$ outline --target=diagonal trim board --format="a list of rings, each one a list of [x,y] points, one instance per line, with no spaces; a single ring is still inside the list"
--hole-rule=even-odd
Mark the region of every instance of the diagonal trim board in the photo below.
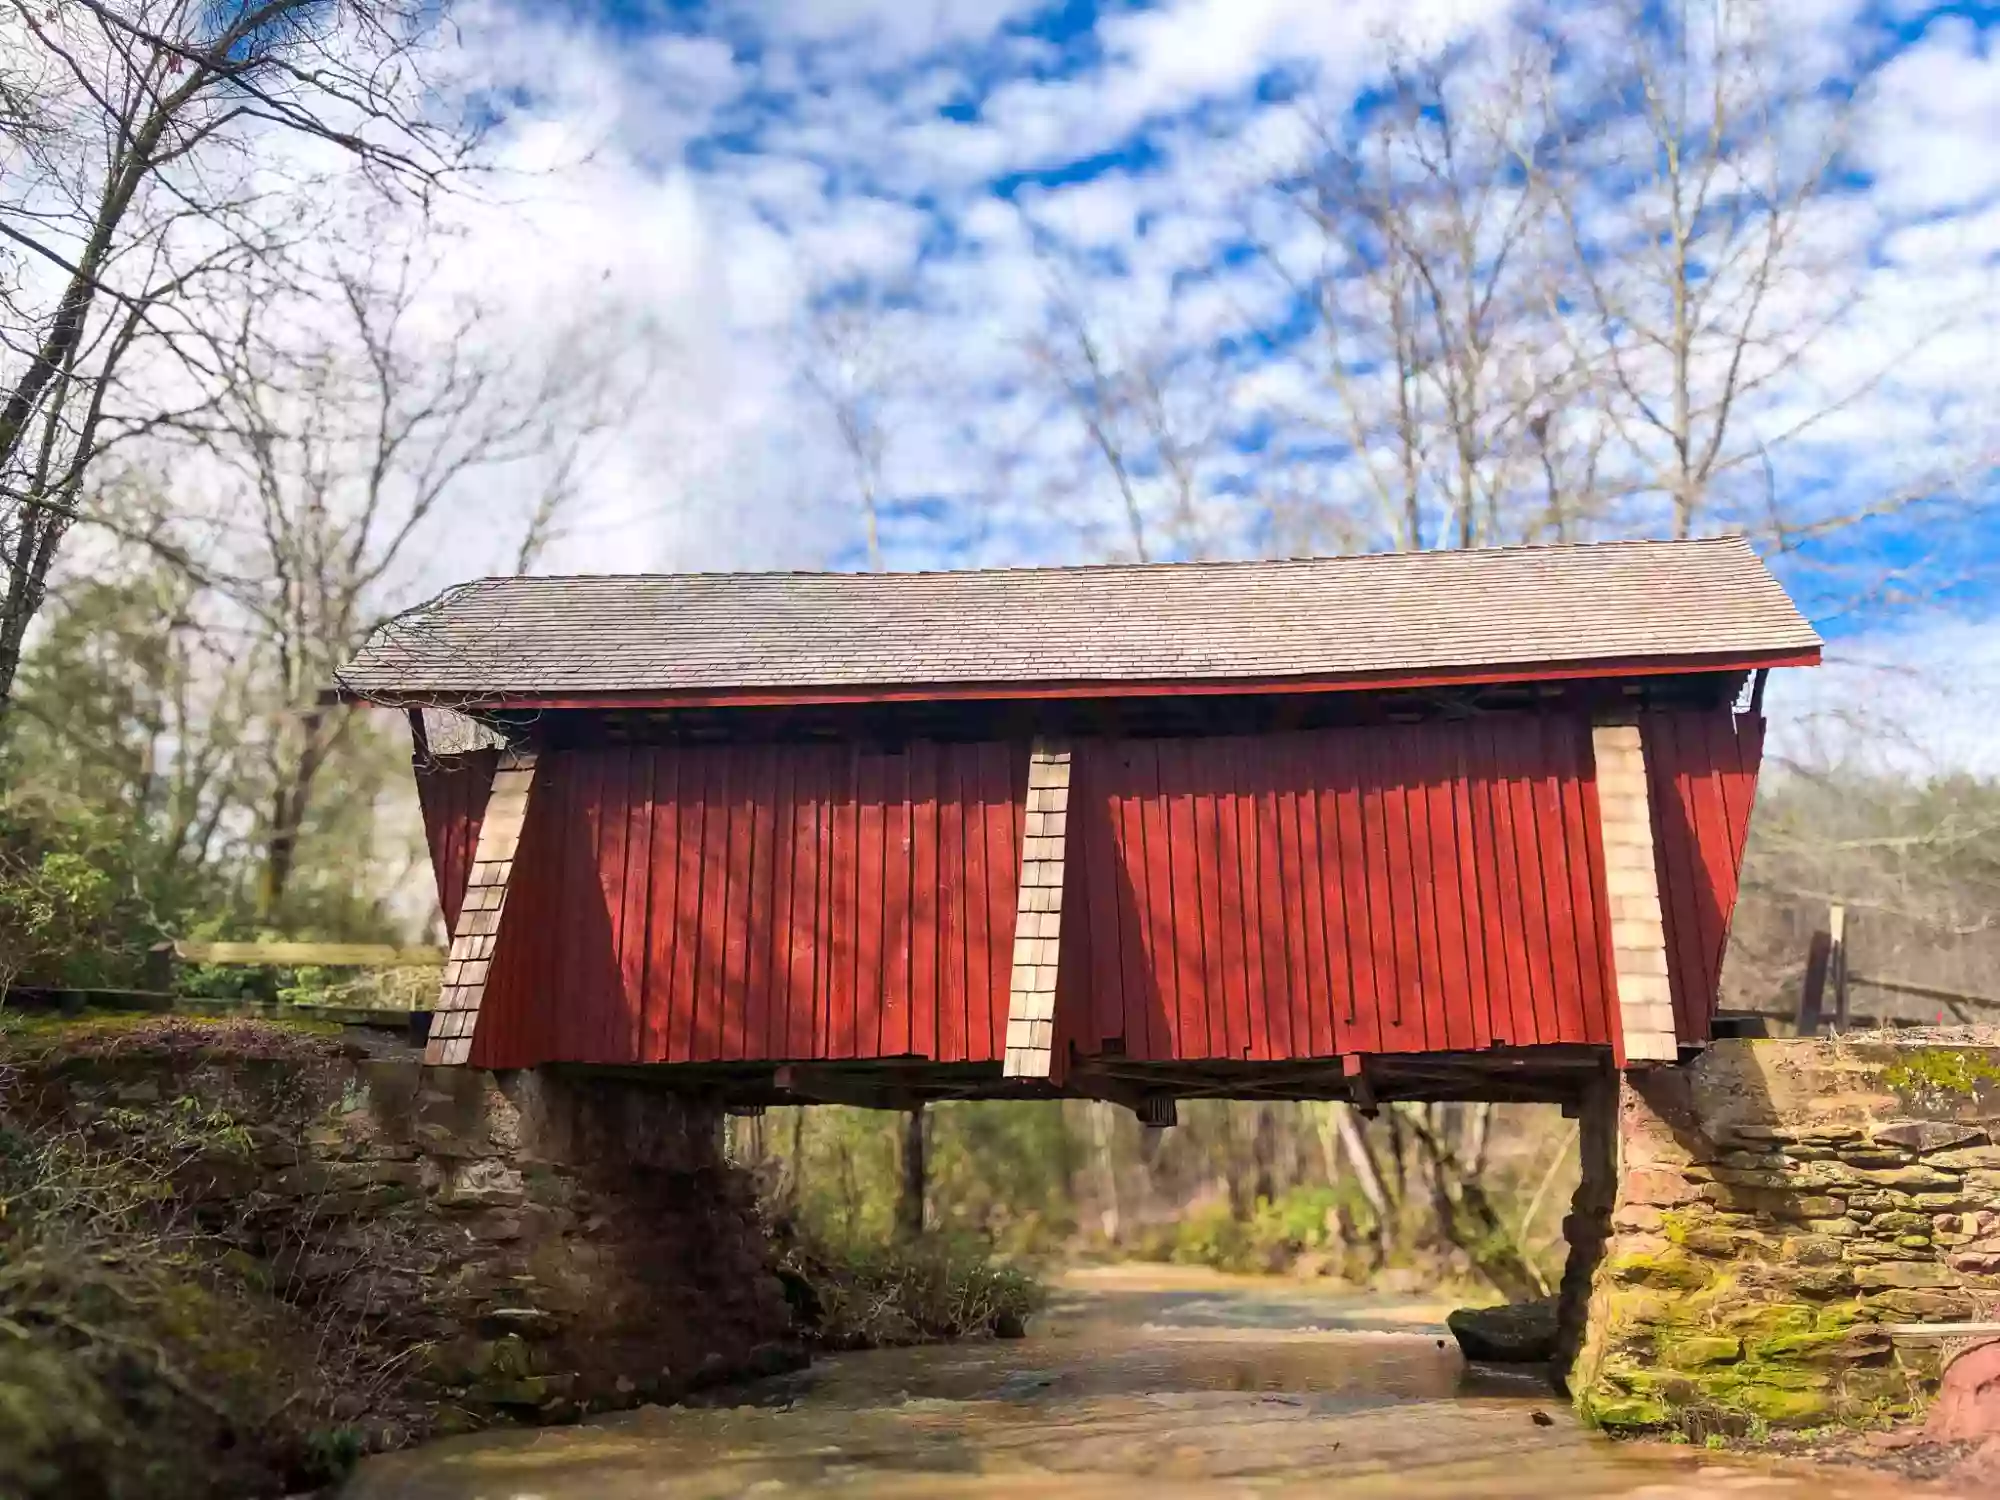
[[[1596,790],[1602,827],[1618,1012],[1627,1063],[1677,1062],[1678,1052],[1643,739],[1637,723],[1599,723],[1592,730]]]
[[[1053,1025],[1061,930],[1067,827],[1071,773],[1071,750],[1066,742],[1038,738],[1031,746],[1028,777],[1026,820],[1015,924],[1003,1077],[1047,1080],[1052,1074],[1054,1043]]]
[[[502,750],[489,795],[425,1051],[426,1064],[459,1065],[467,1063],[505,906],[507,891],[529,804],[537,758],[533,750]]]

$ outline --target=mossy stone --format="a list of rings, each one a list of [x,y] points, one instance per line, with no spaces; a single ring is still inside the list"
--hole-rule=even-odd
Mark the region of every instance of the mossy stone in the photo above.
[[[1743,1385],[1735,1392],[1734,1400],[1739,1406],[1773,1425],[1798,1426],[1824,1420],[1833,1410],[1833,1401],[1822,1391],[1788,1389],[1767,1383]]]
[[[1743,1343],[1739,1338],[1722,1336],[1694,1336],[1663,1340],[1662,1359],[1669,1367],[1681,1370],[1694,1370],[1732,1362],[1743,1357]]]
[[[1850,1335],[1844,1331],[1786,1333],[1756,1340],[1745,1347],[1749,1357],[1759,1361],[1812,1361],[1843,1348],[1849,1341]]]
[[[1612,1258],[1606,1265],[1606,1271],[1615,1278],[1630,1283],[1663,1289],[1694,1290],[1706,1284],[1711,1273],[1680,1247],[1672,1247],[1655,1253],[1629,1252]]]
[[[1672,1413],[1667,1404],[1655,1397],[1629,1394],[1606,1394],[1589,1397],[1583,1404],[1583,1414],[1586,1420],[1608,1429],[1640,1429],[1664,1426],[1672,1420]]]

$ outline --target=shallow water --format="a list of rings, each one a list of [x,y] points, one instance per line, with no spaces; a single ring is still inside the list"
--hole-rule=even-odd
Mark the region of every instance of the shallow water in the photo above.
[[[1028,1340],[848,1354],[728,1397],[746,1404],[646,1409],[561,1429],[479,1434],[365,1462],[344,1500],[620,1500],[821,1494],[891,1497],[1143,1497],[1147,1500],[1305,1493],[1410,1500],[1567,1496],[1662,1500],[1740,1495],[1758,1500],[1873,1500],[1953,1493],[1852,1471],[1790,1466],[1663,1445],[1615,1444],[1584,1431],[1538,1378],[1469,1371],[1442,1330],[1444,1307],[1322,1295],[1284,1283],[1119,1268],[1070,1276]]]

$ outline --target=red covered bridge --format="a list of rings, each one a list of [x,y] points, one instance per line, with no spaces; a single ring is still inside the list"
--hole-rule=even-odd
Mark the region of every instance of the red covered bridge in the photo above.
[[[424,815],[452,950],[431,1033],[431,1061],[503,1068],[556,1063],[667,1069],[678,1084],[739,1104],[815,1098],[907,1105],[931,1098],[1089,1093],[1155,1112],[1175,1096],[1552,1097],[1582,1070],[1671,1060],[1707,1039],[1759,765],[1765,670],[1817,662],[1819,641],[1745,542],[1725,539],[1297,560],[887,575],[783,574],[490,579],[464,585],[382,629],[340,676],[346,695],[411,710]],[[438,733],[472,723],[483,749]]]

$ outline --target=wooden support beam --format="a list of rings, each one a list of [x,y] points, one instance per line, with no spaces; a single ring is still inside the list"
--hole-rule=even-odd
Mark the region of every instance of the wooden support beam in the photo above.
[[[1622,1060],[1628,1065],[1679,1061],[1678,1039],[1673,1007],[1643,737],[1636,721],[1596,724],[1592,731],[1595,788],[1601,820],[1616,994],[1617,1023],[1622,1033]]]
[[[833,1067],[821,1068],[786,1065],[778,1068],[774,1075],[775,1086],[793,1095],[802,1103],[837,1104],[870,1109],[907,1109],[914,1098],[909,1087],[891,1084],[878,1075],[860,1073]]]
[[[1071,753],[1067,742],[1038,738],[1031,747],[1028,774],[1026,824],[1018,886],[1003,1077],[1043,1080],[1053,1077],[1055,1004],[1060,950],[1071,779]]]
[[[426,1064],[452,1066],[467,1063],[499,936],[515,858],[528,809],[537,759],[533,750],[503,749],[495,771],[456,929],[446,960],[442,985],[425,1052]]]

